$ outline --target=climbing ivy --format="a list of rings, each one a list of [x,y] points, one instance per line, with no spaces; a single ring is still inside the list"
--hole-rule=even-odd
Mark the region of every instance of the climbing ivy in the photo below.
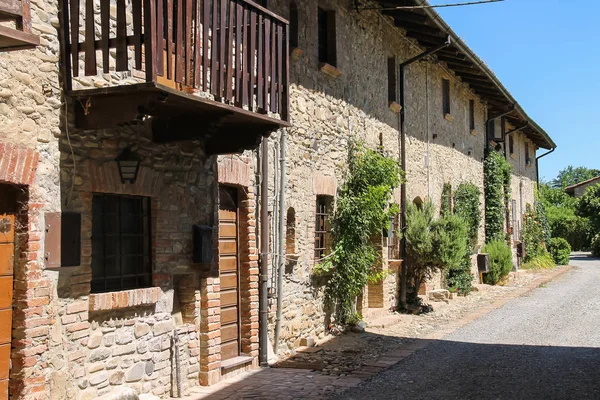
[[[511,166],[499,152],[489,150],[484,161],[485,224],[485,229],[486,243],[496,240],[504,240],[504,224],[505,212],[508,208],[508,203],[510,202]]]
[[[454,194],[454,213],[462,218],[467,223],[469,238],[469,243],[472,251],[474,251],[477,246],[479,227],[481,221],[480,198],[480,190],[476,185],[470,182],[465,183],[461,183],[457,188]]]
[[[368,282],[376,282],[383,278],[382,274],[376,266],[379,255],[371,238],[382,233],[382,229],[388,228],[391,217],[399,213],[397,205],[388,205],[393,189],[401,184],[404,178],[404,174],[396,160],[385,156],[380,152],[367,148],[361,143],[354,143],[350,145],[348,175],[344,184],[339,191],[332,222],[333,240],[333,250],[331,256],[318,267],[330,273],[326,289],[326,302],[335,309],[336,321],[341,324],[348,323],[355,311],[356,299]]]

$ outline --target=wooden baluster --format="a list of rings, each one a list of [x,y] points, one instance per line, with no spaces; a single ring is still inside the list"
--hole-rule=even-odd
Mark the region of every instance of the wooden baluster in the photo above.
[[[164,7],[163,0],[157,0],[156,12],[157,14],[156,31],[154,35],[156,39],[156,66],[157,74],[163,77],[165,73],[164,60],[164,52],[165,48],[164,37]]]
[[[268,110],[268,104],[269,82],[269,78],[271,74],[270,70],[271,64],[271,23],[270,19],[266,18],[264,22],[265,39],[264,58],[264,81],[263,85],[264,89],[264,99],[261,107],[265,112]]]
[[[117,27],[116,32],[117,36],[116,39],[116,71],[128,71],[127,47],[126,12],[126,7],[125,0],[117,0]]]
[[[235,44],[235,100],[236,104],[241,105],[242,101],[241,91],[242,79],[242,61],[242,25],[244,24],[243,15],[243,9],[242,5],[238,2],[236,2],[236,21]]]
[[[229,3],[229,16],[227,34],[227,38],[226,42],[227,44],[227,64],[225,84],[225,96],[228,101],[232,101],[233,79],[233,55],[234,47],[233,45],[234,19],[236,11],[235,6],[235,2],[230,0]]]
[[[248,107],[251,111],[254,107],[254,96],[256,80],[255,77],[256,38],[257,32],[257,14],[255,9],[251,8],[250,11],[250,23],[249,27],[250,31],[250,46],[248,54],[248,66],[247,73],[249,74],[248,91]]]
[[[192,70],[192,61],[193,49],[192,42],[193,28],[192,24],[193,10],[193,4],[192,0],[185,0],[186,5],[185,12],[185,20],[186,22],[184,31],[185,41],[185,84],[188,86],[192,86],[193,71]]]
[[[288,24],[285,25],[284,44],[284,55],[282,60],[284,65],[283,69],[284,79],[281,97],[282,97],[282,108],[280,112],[283,120],[289,122],[290,118],[289,105],[289,36],[290,30]]]
[[[284,39],[283,34],[283,27],[281,23],[277,23],[277,69],[276,92],[276,101],[272,96],[271,103],[271,112],[279,112],[281,116],[282,104],[282,85],[283,65],[282,61],[283,53],[283,43]]]
[[[94,7],[93,0],[86,0],[86,8],[85,31],[85,42],[84,46],[85,56],[85,75],[88,76],[97,74],[95,47],[95,30]]]
[[[277,24],[274,19],[271,24],[271,62],[270,83],[269,81],[270,89],[270,94],[269,103],[271,112],[276,112],[276,106],[277,102],[276,97],[276,87],[277,83],[276,79],[277,73],[276,65],[277,57],[277,45],[280,39],[276,35]]]
[[[227,8],[228,10],[227,4],[228,0],[221,0],[220,19],[218,31],[219,31],[219,68],[218,97],[224,97],[224,93],[225,67],[226,57],[225,59],[226,43],[226,36]]]
[[[256,91],[257,107],[260,108],[262,107],[264,100],[263,82],[264,76],[263,58],[265,41],[263,16],[259,14],[258,19],[258,32],[257,57],[257,68],[256,66],[257,74]]]
[[[183,83],[184,67],[184,52],[183,45],[184,47],[183,26],[183,12],[185,4],[185,0],[176,0],[177,8],[177,18],[176,41],[175,46],[176,50],[175,61],[175,81],[179,83]]]
[[[210,94],[216,94],[218,90],[218,67],[217,63],[218,59],[218,8],[219,0],[212,0],[212,14],[211,37],[211,58],[210,81]]]
[[[109,48],[110,40],[110,3],[108,0],[100,1],[101,31],[101,48],[103,67],[103,73],[110,73],[110,46]]]
[[[156,32],[156,2],[161,0],[144,0],[144,37],[146,78],[147,82],[155,82],[156,80],[157,70],[155,57],[157,53]]]
[[[133,40],[135,59],[135,68],[140,71],[142,67],[142,7],[141,0],[132,0],[133,27]]]
[[[63,64],[60,71],[63,83],[64,92],[69,92],[72,88],[72,76],[73,72],[71,64],[71,49],[69,23],[69,7],[68,0],[58,0],[58,15],[62,30],[61,28],[59,31],[59,44],[61,59]]]
[[[249,33],[249,27],[248,23],[249,17],[249,10],[247,6],[244,6],[243,13],[243,32],[242,49],[243,53],[241,63],[242,61],[242,80],[243,80],[241,89],[242,93],[242,105],[246,105],[249,104],[248,96],[249,78],[248,64],[249,62],[249,40],[250,42]]]
[[[201,79],[202,55],[202,31],[201,26],[202,18],[201,20],[203,3],[201,0],[196,0],[195,2],[196,6],[195,11],[195,30],[194,47],[195,51],[194,60],[194,87],[198,89],[202,87]]]
[[[79,77],[79,31],[80,27],[79,22],[80,4],[79,0],[70,0],[70,9],[71,31],[71,46],[72,68],[74,77]]]
[[[167,78],[168,80],[172,80],[174,75],[173,68],[173,31],[174,27],[173,18],[173,0],[167,0],[167,47],[166,56]]]
[[[207,81],[208,77],[209,55],[209,40],[210,14],[210,8],[212,0],[204,0],[203,15],[203,45],[202,52],[203,56],[202,71],[202,88],[205,92],[209,90]]]

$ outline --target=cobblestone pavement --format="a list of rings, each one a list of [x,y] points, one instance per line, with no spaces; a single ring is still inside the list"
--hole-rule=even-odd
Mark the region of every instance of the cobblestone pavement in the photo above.
[[[491,312],[470,324],[438,340],[380,374],[340,395],[340,399],[549,399],[600,399],[600,307],[600,261],[580,253],[572,256],[571,263],[575,267],[560,278]]]
[[[423,315],[403,315],[395,313],[381,317],[371,323],[366,332],[345,334],[334,337],[315,348],[305,349],[281,363],[286,368],[266,368],[244,373],[210,387],[195,388],[186,400],[215,399],[308,399],[330,398],[350,388],[354,388],[365,380],[376,376],[431,343],[501,306],[508,300],[520,296],[565,271],[564,267],[554,271],[513,273],[504,286],[491,287],[486,285],[477,285],[477,291],[466,297],[459,297],[446,303],[442,302],[432,303],[434,311]],[[363,394],[362,398],[377,398]]]

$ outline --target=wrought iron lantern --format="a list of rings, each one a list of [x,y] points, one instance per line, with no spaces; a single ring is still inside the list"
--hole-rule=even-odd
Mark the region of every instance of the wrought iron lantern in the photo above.
[[[122,184],[128,182],[131,184],[135,183],[139,170],[141,160],[139,156],[131,151],[130,147],[126,147],[122,152],[115,160],[117,163]]]

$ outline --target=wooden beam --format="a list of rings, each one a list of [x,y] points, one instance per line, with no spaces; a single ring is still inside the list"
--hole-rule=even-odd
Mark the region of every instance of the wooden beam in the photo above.
[[[410,22],[421,24],[427,21],[428,18],[424,15],[412,12],[397,10],[382,10],[382,14],[390,16],[399,21]]]
[[[402,28],[408,31],[420,33],[445,38],[446,34],[437,28],[422,24],[408,22],[400,21],[395,21],[395,26]]]

